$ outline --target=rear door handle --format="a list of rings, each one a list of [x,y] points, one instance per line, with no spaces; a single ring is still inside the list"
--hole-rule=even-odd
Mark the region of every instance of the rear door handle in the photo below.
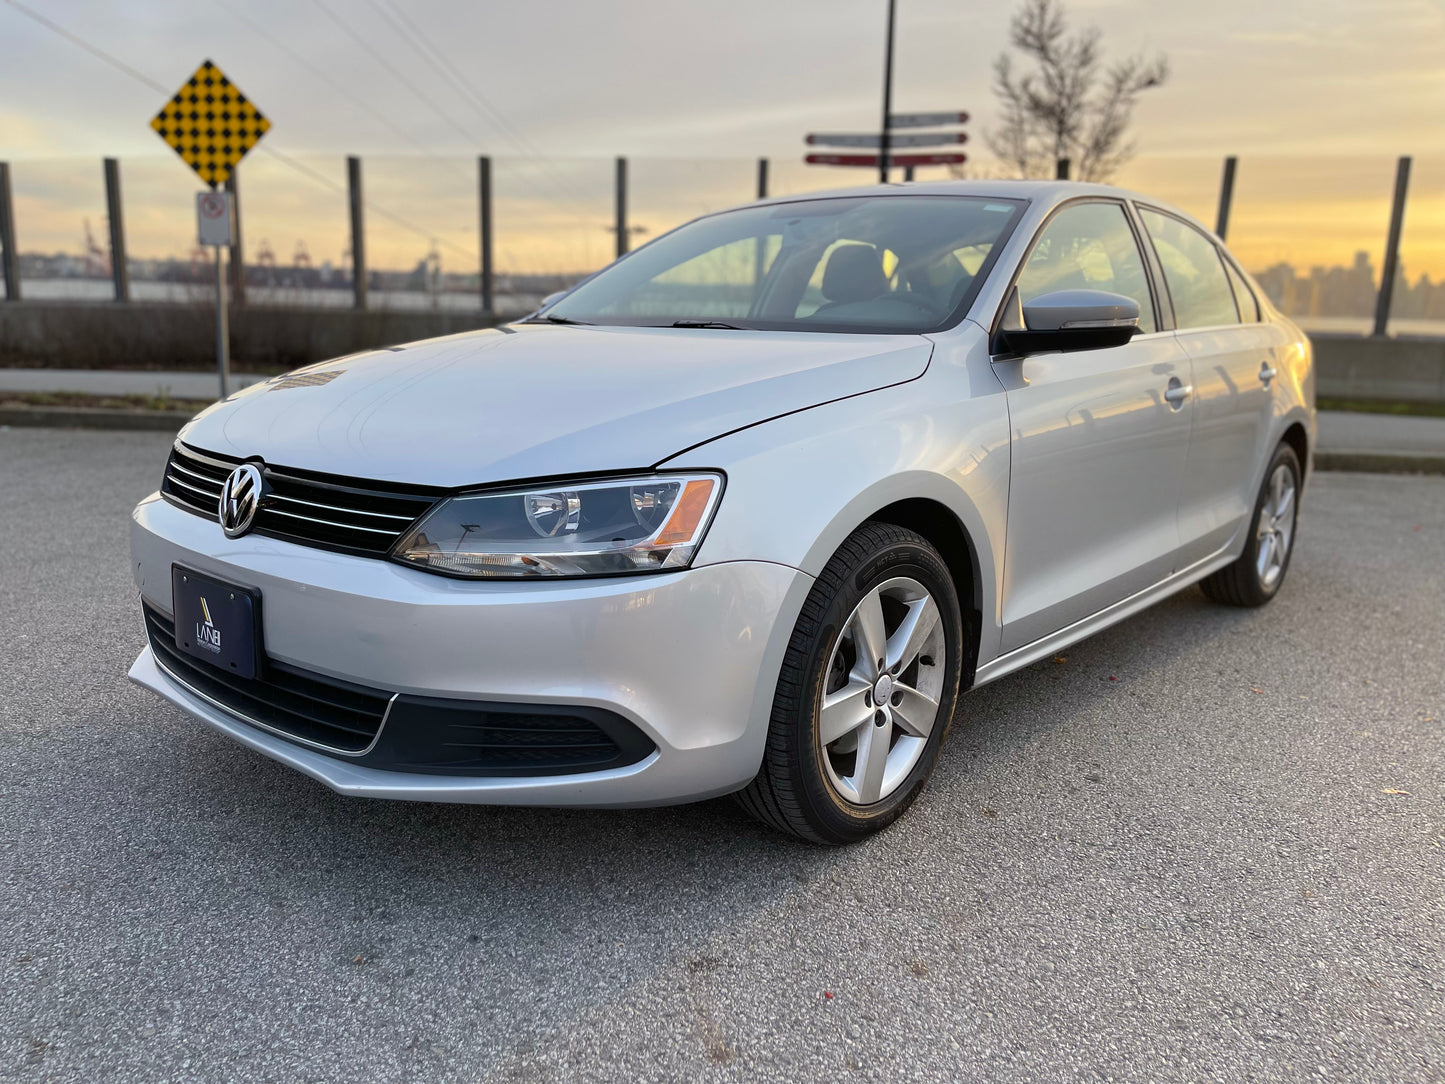
[[[1164,394],[1165,400],[1171,403],[1181,403],[1191,395],[1193,391],[1192,385],[1172,384],[1166,390]]]
[[[1259,373],[1259,378],[1267,387],[1277,374],[1277,370],[1266,361],[1262,363]]]

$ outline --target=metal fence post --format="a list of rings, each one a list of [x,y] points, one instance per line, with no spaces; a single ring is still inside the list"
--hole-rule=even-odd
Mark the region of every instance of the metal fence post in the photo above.
[[[1392,209],[1382,270],[1382,278],[1378,294],[1373,332],[1373,336],[1385,336],[1387,332],[1398,265],[1399,248],[1412,158],[1407,155],[1398,159]]]
[[[766,157],[758,159],[757,174],[757,199],[764,199],[768,197],[768,183],[769,161]]]
[[[1063,157],[1056,160],[1056,179],[1061,180],[1068,180],[1070,175],[1070,158]]]
[[[234,305],[242,306],[246,303],[244,258],[243,254],[241,206],[238,183],[238,174],[239,164],[232,170],[225,184],[225,189],[230,195],[232,223],[232,242],[230,246],[229,265],[231,284],[231,298]]]
[[[119,164],[117,158],[103,158],[103,168],[106,193],[110,255],[114,297],[116,302],[128,302],[130,298],[130,286],[124,229],[123,206]]]
[[[1223,241],[1226,237],[1231,208],[1237,162],[1237,156],[1227,156],[1224,160],[1217,214],[1215,233]]]
[[[480,277],[479,285],[482,310],[489,315],[495,314],[494,289],[491,158],[487,156],[479,156],[478,161],[479,179]]]
[[[0,267],[6,287],[6,298],[10,301],[20,301],[21,293],[16,234],[14,221],[9,162],[0,161]]]
[[[626,254],[629,248],[629,239],[627,219],[627,159],[619,156],[616,160],[615,193],[616,200],[615,213],[616,254],[618,258]]]
[[[361,161],[359,157],[348,156],[347,160],[351,239],[354,308],[361,311],[367,309],[367,275],[365,249]]]

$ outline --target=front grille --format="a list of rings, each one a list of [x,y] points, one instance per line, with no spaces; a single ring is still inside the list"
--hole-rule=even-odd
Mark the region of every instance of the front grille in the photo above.
[[[173,620],[147,604],[144,611],[147,637],[159,663],[185,685],[241,717],[302,740],[344,752],[357,753],[374,743],[393,694],[333,679],[264,658],[258,679],[241,678],[195,659],[177,650]]]
[[[261,465],[266,487],[253,532],[288,541],[366,556],[385,556],[410,525],[431,508],[443,491],[343,478],[279,466]],[[220,493],[225,479],[243,460],[193,448],[177,442],[170,454],[161,491],[168,500],[189,511],[217,522]]]
[[[637,727],[612,712],[588,706],[514,704],[409,695],[356,685],[263,657],[257,679],[241,678],[177,650],[173,620],[149,604],[143,604],[147,638],[160,666],[185,687],[242,720],[334,754],[345,754],[361,766],[402,772],[477,777],[529,777],[594,772],[637,764],[657,749]]]

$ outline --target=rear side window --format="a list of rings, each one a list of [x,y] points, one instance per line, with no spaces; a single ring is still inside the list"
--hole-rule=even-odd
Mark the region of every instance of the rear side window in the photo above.
[[[1067,205],[1049,220],[1021,270],[1017,283],[1020,302],[1024,304],[1043,294],[1066,289],[1090,289],[1122,294],[1139,302],[1139,327],[1144,334],[1156,330],[1154,310],[1144,263],[1134,235],[1121,205],[1105,201]]]
[[[1260,314],[1257,300],[1245,280],[1228,260],[1224,260],[1225,266],[1238,308],[1241,321],[1246,323],[1259,322]]]
[[[1222,261],[1212,241],[1197,229],[1179,220],[1145,208],[1139,210],[1163,269],[1178,328],[1205,327],[1239,323],[1234,294]]]

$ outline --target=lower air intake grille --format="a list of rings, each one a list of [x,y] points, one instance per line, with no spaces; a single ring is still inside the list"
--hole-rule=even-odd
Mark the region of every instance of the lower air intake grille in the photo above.
[[[442,491],[339,477],[262,464],[265,490],[253,530],[260,535],[359,555],[384,557],[404,531],[434,504]],[[197,449],[177,442],[173,447],[162,486],[162,494],[175,505],[214,521],[218,519],[219,498],[226,478],[243,460]]]
[[[346,753],[358,753],[372,744],[380,729],[393,694],[332,679],[264,658],[260,678],[242,678],[200,661],[177,650],[173,620],[147,605],[144,609],[147,637],[160,665],[184,685],[236,715],[293,738]]]
[[[357,765],[400,772],[477,777],[524,777],[587,773],[629,766],[648,758],[657,748],[636,726],[610,711],[584,706],[499,703],[400,694],[341,681],[264,658],[260,677],[246,680],[177,650],[173,620],[148,604],[143,607],[147,634],[158,664],[185,687],[241,720],[334,754],[344,754]]]

